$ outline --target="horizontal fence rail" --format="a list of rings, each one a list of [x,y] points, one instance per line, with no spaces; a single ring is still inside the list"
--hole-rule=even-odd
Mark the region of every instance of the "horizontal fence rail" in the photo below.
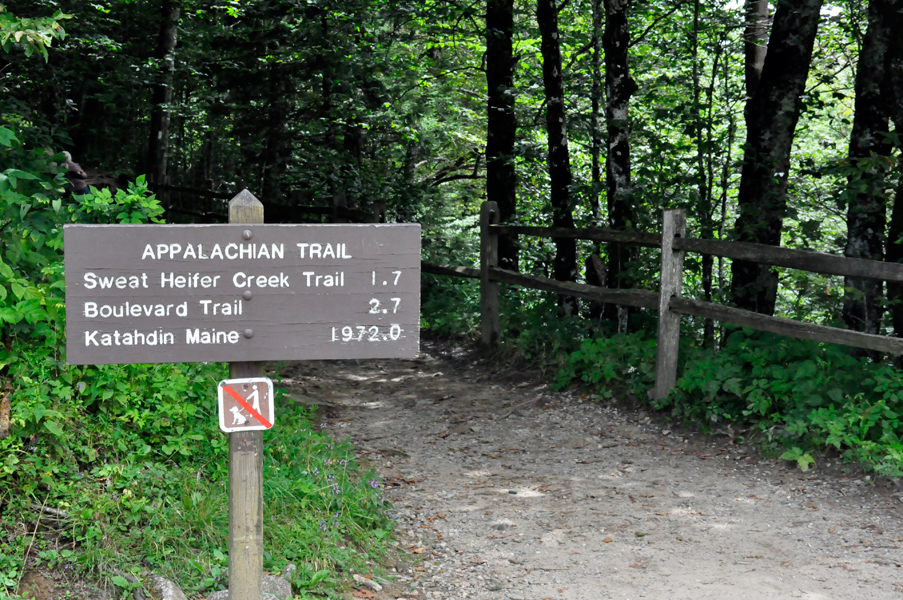
[[[454,276],[467,278],[480,279],[481,273],[479,269],[467,267],[437,264],[421,261],[421,271],[424,273],[439,275]]]
[[[812,251],[800,250],[754,243],[686,238],[677,238],[672,242],[675,250],[688,251],[765,264],[825,274],[895,281],[903,281],[903,264],[853,258]]]
[[[677,313],[706,318],[735,325],[798,338],[862,348],[877,351],[903,355],[903,338],[897,338],[864,333],[827,326],[807,323],[785,318],[763,315],[736,308],[688,298],[671,298],[669,305],[670,310]]]
[[[659,300],[659,294],[651,291],[638,289],[613,289],[570,282],[563,282],[540,276],[528,275],[498,268],[489,267],[489,277],[494,281],[518,285],[528,288],[559,293],[559,294],[577,297],[600,302],[653,309],[658,308]]]
[[[422,262],[422,272],[432,274],[481,280],[481,315],[483,344],[491,347],[497,344],[500,331],[497,282],[605,303],[659,310],[659,322],[655,390],[649,394],[662,399],[674,385],[676,378],[680,315],[687,315],[787,336],[903,355],[903,338],[882,336],[765,315],[733,307],[681,297],[684,252],[693,252],[825,274],[903,282],[903,265],[751,243],[690,238],[686,237],[686,213],[682,210],[664,211],[663,231],[667,237],[647,232],[618,231],[599,228],[581,229],[498,225],[499,212],[494,202],[484,202],[481,211],[481,269]],[[556,280],[498,268],[498,239],[499,235],[513,235],[590,240],[662,249],[661,289],[667,294],[665,298],[658,292],[639,289],[616,289]]]

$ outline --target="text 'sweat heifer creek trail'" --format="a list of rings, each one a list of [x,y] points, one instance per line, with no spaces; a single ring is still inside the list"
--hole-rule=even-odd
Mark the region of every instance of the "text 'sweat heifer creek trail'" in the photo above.
[[[846,476],[835,467],[802,473],[782,461],[760,461],[725,436],[691,438],[656,424],[645,413],[584,401],[571,395],[554,393],[522,372],[499,371],[463,349],[425,342],[419,359],[296,363],[284,369],[284,385],[297,401],[325,406],[325,424],[339,437],[350,436],[362,459],[371,461],[384,476],[405,551],[414,558],[395,565],[399,582],[382,581],[378,598],[493,599],[523,600],[612,598],[729,599],[789,598],[890,600],[903,594],[901,497],[896,489],[877,486],[864,476]]]

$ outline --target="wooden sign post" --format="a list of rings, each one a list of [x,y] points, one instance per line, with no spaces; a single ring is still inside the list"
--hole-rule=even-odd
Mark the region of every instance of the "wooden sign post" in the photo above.
[[[66,225],[64,229],[68,364],[113,364],[195,362],[229,362],[231,380],[265,380],[264,361],[385,358],[413,358],[419,351],[420,299],[420,226],[416,224],[359,224],[265,225],[263,205],[246,189],[229,202],[229,225]],[[263,534],[263,430],[229,432],[229,576],[231,600],[262,600]],[[248,398],[230,386],[237,425]],[[251,406],[249,414],[267,428],[274,423]],[[273,399],[271,389],[267,400],[259,405],[271,411]]]
[[[263,430],[229,433],[229,590],[230,600],[262,600],[263,546]],[[245,189],[229,202],[229,223],[264,224],[264,209],[262,203]],[[265,377],[264,363],[255,361],[230,362],[230,379]]]

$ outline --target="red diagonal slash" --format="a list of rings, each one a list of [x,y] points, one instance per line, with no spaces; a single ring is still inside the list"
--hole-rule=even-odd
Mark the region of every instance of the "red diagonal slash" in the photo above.
[[[246,410],[257,420],[268,429],[272,428],[272,424],[258,412],[240,395],[232,388],[228,385],[222,385],[223,389],[231,396]]]

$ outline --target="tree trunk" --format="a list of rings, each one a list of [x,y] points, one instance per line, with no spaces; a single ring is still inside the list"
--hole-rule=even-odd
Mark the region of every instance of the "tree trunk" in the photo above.
[[[735,224],[735,238],[741,241],[779,246],[785,212],[791,149],[796,125],[800,114],[801,98],[806,81],[823,0],[784,0],[778,3],[772,31],[759,85],[746,107],[747,136],[738,199],[739,216]],[[769,315],[774,314],[778,280],[774,270],[754,262],[735,260],[732,265],[732,299],[735,306]]]
[[[745,60],[745,79],[747,94],[747,98],[752,98],[757,90],[761,77],[767,51],[769,4],[768,0],[746,0],[746,23],[744,40]]]
[[[541,36],[541,52],[543,60],[543,77],[547,107],[546,119],[549,156],[548,160],[551,184],[551,201],[554,227],[574,228],[573,209],[570,193],[572,178],[570,165],[564,97],[558,11],[555,0],[537,0],[537,18]],[[577,264],[576,255],[576,239],[554,239],[556,247],[556,253],[553,265],[554,279],[561,281],[576,281]],[[576,299],[562,296],[560,301],[565,314],[576,314]]]
[[[632,201],[629,136],[629,100],[638,87],[629,74],[628,53],[630,42],[630,33],[627,13],[630,5],[630,0],[605,0],[606,22],[603,38],[605,64],[607,140],[606,175],[609,221],[611,227],[618,230],[632,228],[635,221],[634,209]],[[626,272],[627,263],[631,261],[634,252],[632,247],[619,244],[608,244],[607,283],[610,288],[632,288],[632,282]],[[615,305],[606,305],[604,317],[608,320],[618,322],[620,331],[626,329],[626,309]]]
[[[600,106],[602,98],[602,73],[601,69],[602,53],[600,32],[602,28],[604,9],[601,0],[592,0],[593,22],[591,42],[592,46],[592,76],[591,99],[591,210],[596,226],[600,217],[601,167],[600,159],[603,141],[600,123]]]
[[[291,154],[291,144],[286,129],[290,116],[291,106],[290,99],[293,95],[288,88],[291,79],[281,72],[278,66],[270,65],[269,90],[272,95],[269,102],[266,130],[266,139],[261,158],[264,166],[259,196],[271,203],[286,204],[287,200],[283,186],[288,158]]]
[[[514,0],[488,0],[486,15],[487,40],[486,57],[486,74],[488,94],[488,110],[486,160],[486,183],[487,199],[498,204],[501,223],[511,222],[516,213],[516,179],[514,150],[517,124],[514,109],[514,74],[515,60],[513,54]],[[515,236],[504,236],[499,239],[499,260],[501,268],[518,270],[518,252]]]
[[[892,35],[889,40],[888,55],[888,69],[892,92],[889,113],[894,123],[895,132],[903,132],[903,35]],[[887,262],[903,263],[903,177],[901,175],[895,194],[888,235],[885,258]],[[887,282],[887,297],[891,312],[894,334],[898,337],[903,337],[903,282]],[[890,30],[899,32],[903,24],[903,15],[899,9],[892,13]],[[903,175],[903,161],[898,160],[898,169]]]
[[[883,190],[888,176],[892,148],[887,139],[889,114],[888,47],[890,41],[893,0],[870,0],[868,11],[868,26],[859,58],[855,82],[855,112],[849,148],[850,164],[860,168],[859,174],[849,177],[847,222],[848,234],[845,256],[878,260],[883,258],[884,231],[886,226],[886,198]],[[879,280],[846,277],[843,319],[850,329],[874,334],[879,332],[881,322],[883,282]]]
[[[155,56],[160,73],[158,81],[153,90],[151,119],[146,172],[149,179],[156,184],[165,184],[166,178],[169,143],[169,132],[174,73],[174,57],[177,41],[180,12],[180,4],[178,0],[163,0],[161,7],[161,15],[157,48]]]
[[[706,161],[706,152],[711,153],[712,145],[706,143],[706,130],[711,138],[711,124],[709,120],[704,128],[701,100],[702,91],[700,77],[699,52],[699,40],[701,0],[694,0],[693,12],[692,47],[693,115],[697,154],[696,158],[697,166],[698,207],[697,217],[701,227],[701,238],[710,240],[713,236],[711,190],[712,183]],[[703,254],[701,259],[702,263],[702,278],[704,297],[706,301],[712,302],[713,264],[713,255]],[[709,348],[714,346],[714,319],[706,319],[704,323],[704,346]],[[716,53],[713,69],[712,81],[714,82],[720,53]],[[710,107],[712,94],[708,95]]]

